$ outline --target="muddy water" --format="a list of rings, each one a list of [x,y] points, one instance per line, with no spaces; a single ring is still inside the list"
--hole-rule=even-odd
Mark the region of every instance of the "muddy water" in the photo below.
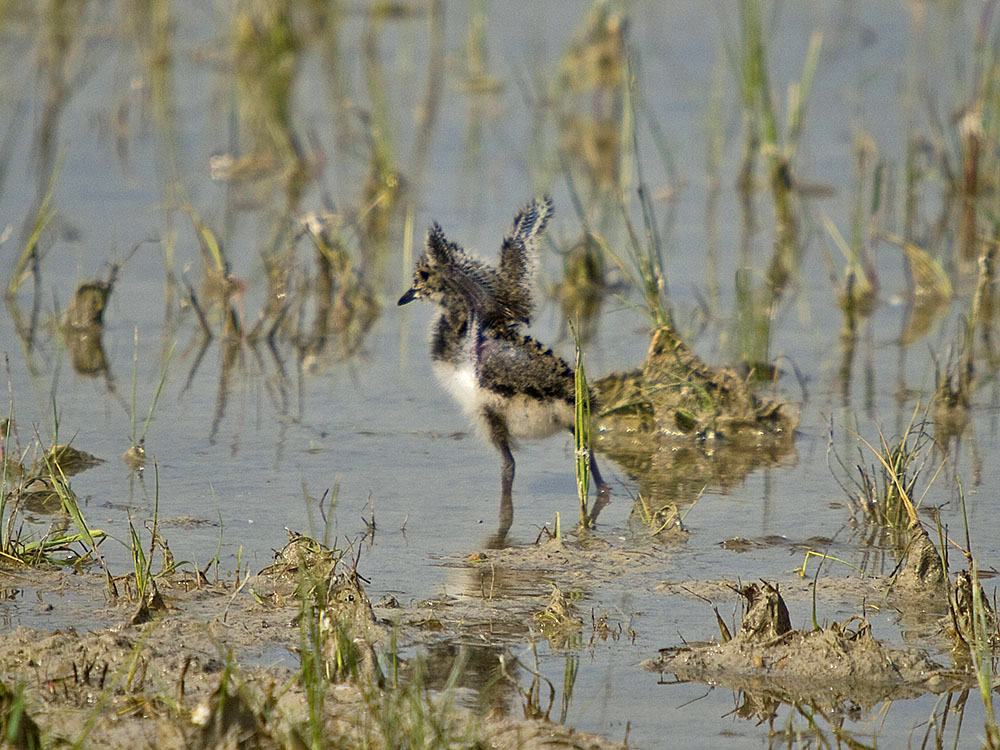
[[[295,76],[291,91],[258,70],[245,20],[200,4],[159,4],[119,26],[117,7],[83,2],[65,23],[12,12],[3,20],[5,172],[0,199],[5,279],[12,273],[51,178],[53,216],[42,235],[38,281],[26,280],[0,320],[0,349],[7,353],[20,447],[52,439],[54,403],[60,439],[106,460],[72,480],[87,519],[111,537],[102,548],[113,571],[128,572],[128,521],[147,523],[158,497],[159,522],[175,558],[206,566],[219,549],[219,576],[263,568],[290,529],[324,535],[318,498],[338,487],[328,533],[357,550],[374,599],[390,593],[402,603],[483,598],[483,579],[464,562],[496,528],[499,463],[433,379],[427,345],[428,307],[395,308],[425,227],[436,219],[454,239],[490,257],[518,207],[536,192],[552,192],[557,213],[549,235],[565,251],[582,233],[556,149],[563,143],[591,224],[624,259],[628,242],[599,152],[591,163],[545,105],[548,90],[573,90],[568,107],[592,129],[620,91],[558,80],[562,64],[584,68],[589,3],[559,3],[533,9],[529,27],[516,3],[493,3],[478,23],[460,4],[376,20],[362,7],[309,21],[304,7],[291,15],[298,45],[275,53]],[[960,261],[956,223],[938,221],[942,178],[931,164],[933,125],[922,90],[931,90],[938,119],[948,120],[970,87],[977,6],[961,5],[949,15],[889,2],[766,9],[773,94],[782,113],[814,31],[824,40],[793,169],[810,197],[799,205],[799,259],[773,311],[769,354],[781,372],[771,394],[800,404],[794,450],[748,464],[737,477],[709,468],[701,481],[671,482],[675,468],[637,474],[603,461],[616,489],[594,535],[609,553],[582,571],[552,563],[551,575],[579,596],[585,627],[576,646],[537,644],[541,672],[559,687],[568,665],[578,669],[564,720],[572,726],[653,748],[670,732],[697,747],[767,745],[768,726],[739,717],[740,695],[698,684],[664,685],[637,665],[663,647],[717,635],[711,606],[670,583],[764,578],[792,584],[807,548],[822,550],[871,575],[889,575],[896,561],[856,526],[828,465],[828,435],[848,466],[875,461],[855,436],[898,435],[933,395],[935,358],[944,367],[975,285],[975,266]],[[631,9],[627,34],[639,84],[639,155],[660,224],[669,300],[682,335],[712,364],[741,359],[740,326],[750,315],[737,294],[737,269],[762,289],[775,246],[774,216],[762,161],[749,213],[735,188],[743,152],[742,98],[724,46],[738,44],[737,7],[673,2],[668,13],[646,4]],[[1000,535],[992,505],[998,399],[984,359],[969,425],[947,453],[929,453],[920,492],[941,461],[945,465],[924,499],[952,530],[961,528],[956,477],[965,489],[974,548],[984,569],[996,565]],[[857,206],[885,232],[903,233],[941,259],[957,294],[924,322],[909,303],[903,254],[890,242],[867,240],[880,286],[876,308],[848,339],[828,268],[842,278],[844,260],[823,219],[849,238]],[[380,312],[362,335],[315,335],[315,251],[307,237],[291,240],[304,215],[326,207],[340,212],[344,245]],[[542,526],[572,528],[577,513],[570,440],[552,439],[519,452],[511,547],[532,546]],[[641,299],[609,260],[607,292],[585,346],[590,374],[637,368],[650,341]],[[14,584],[2,607],[3,626],[103,628],[119,615],[69,594]],[[120,264],[101,334],[104,367],[84,367],[55,323],[81,280],[107,277]],[[191,216],[211,227],[237,290],[227,303],[249,332],[274,299],[292,299],[273,339],[220,335],[225,327]],[[847,715],[844,731],[894,746],[922,732],[939,698],[929,696]],[[867,611],[879,639],[941,652],[932,624],[882,606]],[[635,520],[630,496],[641,490],[653,504],[678,503],[686,514],[683,540],[653,540]],[[119,458],[129,446],[133,356],[137,351],[136,410],[140,429],[165,366],[167,377],[146,436],[147,470],[135,474]],[[904,228],[904,163],[913,132],[928,139],[916,157],[925,170],[915,220]],[[573,350],[555,294],[546,294],[532,332],[568,357]],[[545,565],[531,574],[515,568],[501,595],[548,597]],[[819,600],[819,619],[842,619],[861,612],[865,597],[847,592]],[[376,197],[369,188],[380,159],[388,159],[407,191]],[[974,694],[965,713],[963,744],[980,736],[983,709]],[[496,639],[527,664],[533,660],[524,629]],[[794,625],[811,622],[811,597],[804,592],[787,597]],[[51,512],[27,511],[23,533],[41,534],[59,519]],[[554,251],[544,258],[540,284],[551,292],[564,273]],[[803,715],[780,707],[772,726],[810,733]],[[591,638],[591,614],[623,629],[618,638]],[[884,163],[882,206],[872,219],[874,165]],[[856,155],[862,139],[872,144],[860,199]],[[738,598],[722,590],[713,601],[730,620]],[[213,338],[203,336],[187,286],[206,313]],[[744,553],[720,544],[737,535],[760,542]],[[493,642],[476,632],[465,639],[492,654]],[[851,576],[852,568],[833,562],[823,576]],[[408,209],[416,232],[405,250]]]

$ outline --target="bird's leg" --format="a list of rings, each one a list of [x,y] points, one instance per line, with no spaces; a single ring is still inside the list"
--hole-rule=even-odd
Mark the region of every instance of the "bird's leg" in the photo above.
[[[515,462],[508,444],[504,443],[500,448],[502,460],[501,475],[501,492],[498,537],[505,537],[512,524],[513,516],[512,487],[515,471]]]
[[[499,521],[499,526],[496,534],[490,539],[489,547],[501,547],[512,524],[513,517],[512,489],[515,472],[515,461],[510,448],[509,433],[506,422],[501,416],[489,409],[486,413],[486,420],[489,427],[491,441],[499,451],[501,455],[501,491]]]

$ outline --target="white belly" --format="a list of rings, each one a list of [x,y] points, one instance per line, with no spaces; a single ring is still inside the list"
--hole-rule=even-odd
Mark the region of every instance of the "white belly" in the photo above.
[[[476,414],[479,406],[478,402],[476,374],[473,362],[464,363],[457,367],[446,363],[436,362],[434,366],[435,375],[444,387],[460,405],[467,415],[472,416]]]
[[[435,374],[443,386],[459,404],[465,413],[485,436],[488,432],[483,413],[488,408],[504,415],[511,439],[535,439],[547,437],[573,428],[574,412],[573,406],[562,401],[543,402],[529,396],[520,395],[504,398],[478,386],[474,365],[469,363],[456,366],[438,361],[434,366]]]

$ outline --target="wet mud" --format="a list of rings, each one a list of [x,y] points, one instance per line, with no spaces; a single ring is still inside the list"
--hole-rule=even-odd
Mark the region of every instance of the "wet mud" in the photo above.
[[[586,532],[556,537],[544,530],[535,542],[519,548],[487,549],[441,563],[460,584],[447,595],[403,603],[389,595],[373,603],[348,551],[329,549],[307,537],[293,534],[269,566],[238,581],[219,582],[172,573],[155,577],[156,605],[138,600],[134,575],[116,580],[119,599],[109,599],[102,576],[89,573],[27,571],[0,573],[4,588],[59,592],[60,621],[79,605],[79,619],[95,626],[91,631],[15,628],[0,643],[0,668],[23,689],[31,725],[47,743],[84,737],[95,746],[127,746],[136,742],[164,747],[290,747],[305,741],[306,716],[316,717],[336,746],[390,747],[389,733],[373,733],[371,718],[415,684],[437,696],[426,708],[435,715],[455,748],[477,740],[491,747],[530,748],[564,744],[587,748],[622,747],[611,740],[568,729],[557,721],[543,685],[512,655],[519,644],[540,636],[556,651],[608,640],[634,641],[633,620],[595,609],[591,600],[599,590],[624,583],[639,587],[656,578],[672,545],[684,545],[685,532],[676,529],[654,549],[638,549],[628,539]],[[851,713],[888,701],[971,690],[975,681],[966,663],[944,664],[939,653],[954,633],[969,632],[973,591],[969,574],[958,574],[950,599],[964,604],[953,610],[926,599],[920,605],[900,572],[909,566],[913,579],[944,580],[940,570],[929,573],[916,529],[910,559],[894,577],[823,576],[742,585],[735,581],[662,581],[658,594],[717,602],[739,596],[746,603],[739,627],[732,635],[715,609],[721,640],[667,647],[640,665],[666,682],[699,682],[736,691],[744,718],[771,719],[781,705],[808,706],[820,712]],[[936,625],[937,657],[919,648],[893,648],[880,641],[864,615],[814,628],[792,628],[785,597],[864,612],[867,607],[919,607]],[[321,666],[324,687],[319,701],[302,680],[308,652]],[[455,669],[462,671],[461,685],[480,694],[478,708],[454,704]],[[405,718],[393,731],[412,731]]]
[[[90,747],[305,747],[306,717],[322,726],[330,747],[396,747],[391,731],[410,738],[419,728],[407,722],[431,721],[439,746],[515,748],[539,748],[560,745],[601,750],[623,745],[560,725],[526,703],[523,716],[507,712],[503,701],[476,711],[457,704],[447,684],[450,670],[483,671],[483,686],[517,668],[503,665],[503,637],[488,654],[469,658],[457,647],[441,649],[442,642],[454,644],[458,629],[467,639],[472,631],[449,619],[447,603],[427,602],[405,609],[392,599],[371,605],[362,581],[341,556],[304,537],[295,537],[276,557],[275,564],[238,583],[214,583],[171,575],[156,579],[163,605],[148,622],[134,623],[133,602],[117,601],[86,613],[85,621],[113,623],[85,633],[70,627],[49,631],[20,627],[6,634],[0,645],[0,665],[8,679],[22,686],[29,710],[19,720],[47,745],[85,740]],[[302,683],[299,669],[306,643],[303,618],[318,617],[317,624],[336,622],[337,633],[349,635],[355,660],[345,658],[344,646],[334,637],[323,643],[324,685],[319,703]],[[67,591],[66,612],[74,603],[102,599],[103,579],[87,574],[73,576],[67,585],[65,574],[30,571],[24,575],[0,574],[5,585]],[[492,620],[515,639],[524,635],[514,623],[519,613],[482,612],[479,620]],[[434,655],[426,664],[394,650],[406,644],[420,644]],[[378,727],[378,711],[401,714],[392,728]],[[413,701],[428,701],[418,718],[405,714]],[[430,687],[439,697],[431,700],[421,692]],[[323,607],[303,607],[303,601],[324,602]],[[419,680],[415,693],[407,687]]]

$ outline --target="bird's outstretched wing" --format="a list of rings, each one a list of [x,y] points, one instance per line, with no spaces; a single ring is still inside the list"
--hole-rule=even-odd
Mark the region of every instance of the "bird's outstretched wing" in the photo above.
[[[499,283],[499,294],[511,318],[516,321],[528,323],[534,309],[533,290],[535,273],[537,269],[540,238],[553,212],[553,204],[551,198],[547,196],[541,200],[536,199],[522,209],[515,217],[512,231],[504,238],[501,248],[498,273]]]

